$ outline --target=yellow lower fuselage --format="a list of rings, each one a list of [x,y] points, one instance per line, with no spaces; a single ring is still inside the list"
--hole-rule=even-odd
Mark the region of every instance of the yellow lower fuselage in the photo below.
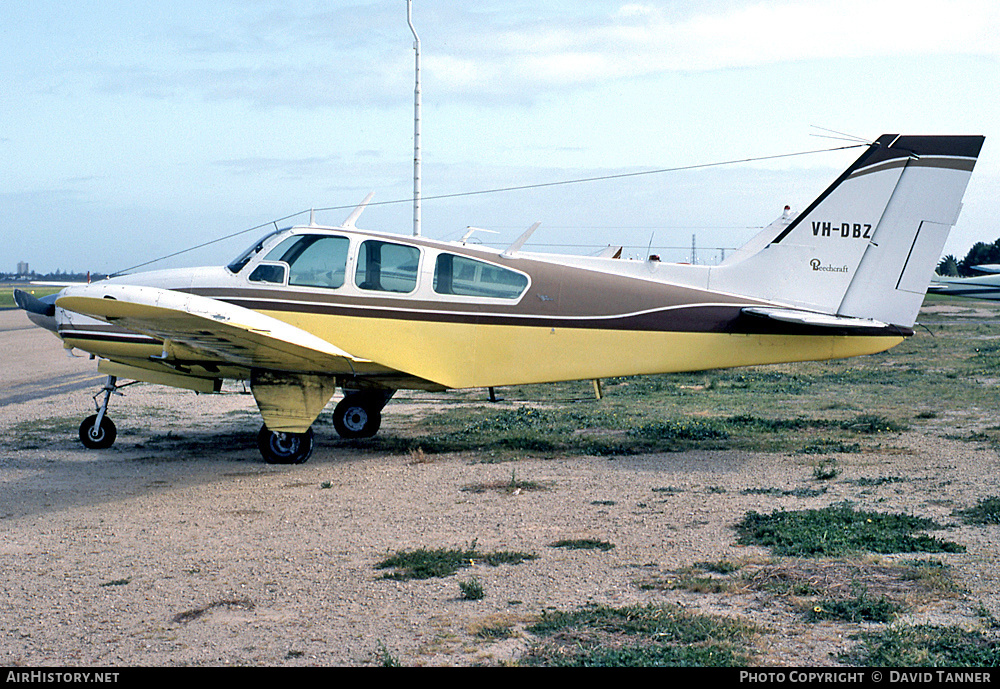
[[[377,359],[383,366],[413,374],[449,388],[471,388],[689,371],[858,356],[884,351],[904,341],[904,336],[814,335],[629,331],[586,328],[446,323],[427,321],[264,312],[332,342],[351,342],[352,353],[362,358]]]

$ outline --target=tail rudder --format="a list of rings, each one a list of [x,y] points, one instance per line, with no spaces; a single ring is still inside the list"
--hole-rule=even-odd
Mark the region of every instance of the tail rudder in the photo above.
[[[902,136],[893,142],[888,152],[901,151],[909,154],[905,159],[889,158],[887,165],[902,159],[903,172],[886,209],[837,313],[846,316],[872,318],[896,325],[910,327],[914,324],[932,276],[952,227],[957,222],[966,188],[984,141],[983,136]]]
[[[763,247],[742,260],[721,265],[711,271],[710,287],[829,314],[868,318],[910,327],[950,228],[956,220],[964,191],[983,142],[982,136],[912,136],[882,135],[830,187],[790,222],[773,224],[774,236],[756,238],[750,242]]]

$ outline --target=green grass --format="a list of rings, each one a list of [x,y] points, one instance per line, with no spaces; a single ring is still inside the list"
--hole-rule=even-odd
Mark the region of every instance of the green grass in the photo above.
[[[978,631],[971,631],[952,626],[946,627],[927,625],[892,627],[861,634],[853,637],[861,642],[860,647],[843,657],[844,662],[867,667],[944,667],[958,668],[997,667],[1000,663],[1000,644],[997,639]]]
[[[376,569],[392,569],[396,571],[384,574],[382,578],[402,581],[450,576],[465,568],[480,564],[495,566],[503,564],[518,564],[525,561],[536,559],[536,555],[525,553],[502,551],[483,553],[473,547],[466,549],[419,549],[411,551],[400,551],[376,564]]]
[[[1000,497],[992,496],[980,500],[976,505],[970,508],[955,511],[954,515],[960,518],[966,524],[1000,524]]]
[[[944,528],[931,520],[902,514],[891,514],[858,510],[846,502],[820,509],[800,511],[781,511],[768,514],[749,512],[737,526],[740,544],[768,546],[774,554],[792,557],[836,557],[865,552],[884,553],[934,552],[964,552],[964,546],[937,539],[920,532]]]
[[[869,595],[865,589],[861,589],[855,596],[847,599],[824,599],[819,601],[807,611],[807,616],[810,621],[816,621],[833,619],[851,622],[873,622],[888,623],[893,621],[903,610],[903,606],[884,595],[876,596]]]
[[[459,587],[463,598],[467,600],[479,600],[485,597],[484,589],[481,583],[477,578],[473,577],[471,579],[459,582]]]
[[[551,488],[546,484],[530,480],[518,479],[514,470],[512,470],[510,479],[506,481],[479,482],[477,483],[464,485],[460,490],[464,492],[476,493],[495,492],[499,492],[514,495],[524,492],[539,491],[545,491]]]
[[[430,432],[412,436],[387,434],[371,439],[348,443],[358,448],[390,452],[435,454],[459,452],[477,452],[480,456],[565,455],[622,456],[653,452],[676,452],[695,449],[787,450],[813,453],[862,452],[862,446],[854,439],[905,430],[905,424],[882,416],[863,413],[837,419],[796,417],[792,418],[771,418],[746,414],[695,418],[674,412],[674,416],[657,416],[657,404],[645,404],[635,399],[624,399],[600,405],[544,408],[521,406],[498,411],[459,408],[431,416],[420,424]]]
[[[603,551],[608,551],[616,547],[608,542],[595,539],[570,539],[568,540],[562,540],[552,543],[551,547],[568,549],[572,550],[587,549],[597,549]]]
[[[548,611],[526,631],[540,637],[519,664],[528,666],[625,667],[681,666],[708,666],[731,667],[748,665],[753,657],[750,644],[757,631],[754,626],[739,620],[691,613],[677,606],[666,604],[617,608],[602,606],[589,606],[570,612]]]

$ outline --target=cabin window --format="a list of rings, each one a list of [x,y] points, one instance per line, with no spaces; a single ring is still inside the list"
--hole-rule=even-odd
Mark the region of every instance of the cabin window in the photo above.
[[[436,260],[433,288],[435,292],[442,294],[505,299],[518,299],[528,285],[528,278],[520,273],[488,263],[452,254],[440,254]]]
[[[318,235],[290,236],[269,252],[265,258],[266,261],[279,261],[289,264],[288,280],[288,285],[334,289],[344,286],[349,243],[347,237]]]
[[[407,293],[415,291],[420,253],[417,248],[409,246],[373,240],[363,242],[359,251],[355,281],[359,289],[399,293]]]

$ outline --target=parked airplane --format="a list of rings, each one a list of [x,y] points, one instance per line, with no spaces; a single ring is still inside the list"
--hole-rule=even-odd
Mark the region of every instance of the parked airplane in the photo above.
[[[368,199],[339,227],[297,226],[268,234],[226,267],[156,271],[67,288],[48,302],[20,293],[17,300],[30,318],[56,332],[68,347],[93,353],[108,378],[96,413],[81,424],[80,438],[87,447],[110,447],[117,431],[105,412],[120,377],[207,392],[218,391],[224,378],[248,380],[264,422],[257,440],[266,462],[304,463],[314,447],[312,424],[339,387],[346,393],[334,411],[334,424],[341,437],[366,437],[377,432],[383,408],[398,388],[440,390],[650,374],[855,356],[884,351],[912,335],[915,319],[983,143],[981,136],[911,136],[883,135],[800,215],[785,214],[718,266],[530,253],[521,249],[536,224],[505,250],[360,230],[354,225]]]
[[[993,300],[1000,300],[1000,266],[989,264],[971,267],[971,269],[986,274],[965,278],[934,275],[928,287],[928,293],[949,296]]]

